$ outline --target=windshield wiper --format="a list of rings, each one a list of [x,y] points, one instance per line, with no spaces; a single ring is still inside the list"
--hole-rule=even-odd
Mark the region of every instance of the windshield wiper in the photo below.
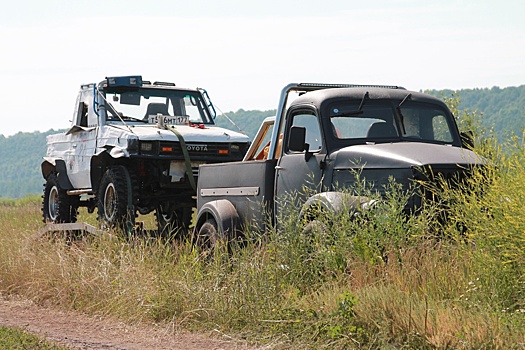
[[[396,110],[396,111],[399,117],[399,123],[401,127],[402,134],[404,135],[406,134],[406,130],[404,124],[404,117],[401,111],[401,107],[406,101],[407,100],[411,98],[412,94],[410,93],[404,97],[404,99],[397,105]]]
[[[148,121],[143,119],[132,117],[128,116],[120,115],[120,118],[124,120],[133,121],[138,121],[146,123],[148,123]]]
[[[342,117],[358,115],[363,113],[364,112],[362,109],[364,105],[366,99],[369,99],[369,92],[367,91],[364,95],[362,99],[358,108],[358,110],[354,111],[347,112],[340,114],[339,114],[335,117]]]

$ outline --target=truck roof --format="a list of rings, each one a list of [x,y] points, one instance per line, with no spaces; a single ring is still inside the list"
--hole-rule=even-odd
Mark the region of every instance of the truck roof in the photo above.
[[[375,100],[382,99],[398,100],[400,101],[410,95],[410,100],[422,102],[430,102],[436,104],[444,105],[444,102],[439,99],[424,93],[404,90],[404,89],[395,88],[359,87],[353,87],[349,88],[334,88],[317,90],[305,93],[294,100],[290,106],[305,104],[312,104],[319,107],[322,104],[329,103],[335,100],[343,100],[347,99],[352,100],[360,100],[368,93],[367,98]]]

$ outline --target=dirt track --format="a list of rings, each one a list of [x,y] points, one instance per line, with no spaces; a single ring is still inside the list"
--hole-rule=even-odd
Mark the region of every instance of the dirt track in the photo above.
[[[40,307],[30,302],[23,300],[9,300],[0,295],[0,325],[9,326],[16,326],[60,345],[64,345],[73,349],[99,350],[116,349],[143,349],[204,350],[208,349],[219,350],[241,350],[255,349],[240,341],[237,341],[219,333],[204,335],[176,332],[169,328],[157,326],[131,326],[108,318],[92,317],[72,312],[66,312],[53,309]]]

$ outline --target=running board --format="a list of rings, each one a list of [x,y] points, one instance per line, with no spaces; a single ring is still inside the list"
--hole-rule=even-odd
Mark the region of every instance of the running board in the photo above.
[[[92,189],[82,189],[78,190],[71,190],[67,191],[67,195],[71,196],[76,195],[87,194],[91,194],[93,193]]]

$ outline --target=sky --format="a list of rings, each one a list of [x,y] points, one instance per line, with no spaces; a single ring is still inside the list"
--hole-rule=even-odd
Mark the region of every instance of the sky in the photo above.
[[[277,108],[280,91],[286,84],[305,82],[398,85],[414,91],[429,89],[459,89],[519,86],[525,83],[525,0],[442,0],[438,1],[416,0],[300,0],[185,0],[3,0],[0,16],[0,134],[7,136],[20,132],[44,131],[69,127],[80,84],[99,82],[107,76],[142,75],[144,80],[173,82],[182,87],[201,87],[207,90],[215,106],[224,112],[255,109],[264,110]]]

